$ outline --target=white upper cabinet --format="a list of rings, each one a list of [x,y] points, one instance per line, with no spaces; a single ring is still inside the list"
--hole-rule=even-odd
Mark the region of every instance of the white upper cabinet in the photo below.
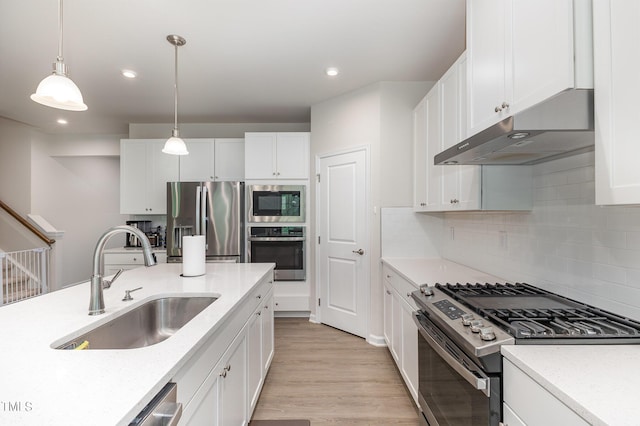
[[[309,166],[310,156],[309,152],[310,136],[308,132],[275,133],[270,132],[247,132],[245,136],[245,176],[246,180],[255,179],[309,179]]]
[[[127,139],[121,140],[120,151],[120,214],[166,214],[166,182],[178,180],[178,156],[161,153],[166,140],[144,140]]]
[[[434,165],[433,157],[438,153],[458,143],[464,136],[464,119],[466,108],[466,57],[464,52],[423,99],[414,110],[414,211],[508,210],[530,210],[532,206],[532,166],[512,166]]]
[[[465,122],[466,110],[466,56],[464,52],[438,82],[440,89],[441,131],[441,143],[440,152],[449,148],[465,138],[466,132]],[[440,202],[438,208],[444,208],[452,210],[472,210],[481,208],[480,202],[481,198],[480,192],[481,167],[472,165],[447,165],[445,166],[433,166],[439,173],[442,186]]]
[[[640,50],[637,45],[640,40],[640,2],[633,0],[594,0],[593,18],[594,22],[595,85],[595,162],[596,204],[614,205],[619,204],[640,204],[640,168],[637,163],[640,156],[640,147],[637,140],[637,129],[640,118],[638,103],[640,95],[640,80],[637,75],[640,64]]]
[[[440,172],[440,168],[436,169],[433,163],[433,158],[440,150],[441,140],[440,129],[439,86],[437,83],[426,95],[414,110],[414,139],[413,143],[414,151],[414,211],[432,211],[439,203],[441,195],[440,180],[436,175]]]
[[[467,0],[468,109],[466,129],[470,137],[503,119],[549,98],[567,89],[578,88],[593,88],[593,54],[591,19],[591,0]]]
[[[231,181],[244,180],[244,139],[240,138],[218,138],[214,139],[184,139],[190,154],[180,157],[180,180],[187,181]]]

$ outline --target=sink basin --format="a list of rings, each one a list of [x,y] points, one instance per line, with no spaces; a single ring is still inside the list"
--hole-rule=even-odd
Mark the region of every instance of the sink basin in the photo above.
[[[56,349],[75,349],[85,341],[89,342],[87,349],[91,350],[100,349],[130,349],[144,347],[156,344],[169,338],[192,319],[215,301],[217,297],[167,297],[149,301],[122,315],[96,328],[61,345]]]

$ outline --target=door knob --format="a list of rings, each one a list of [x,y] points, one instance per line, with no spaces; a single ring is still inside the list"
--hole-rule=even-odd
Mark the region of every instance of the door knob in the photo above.
[[[364,250],[363,249],[360,249],[356,250],[351,251],[356,254],[362,255],[364,254]]]

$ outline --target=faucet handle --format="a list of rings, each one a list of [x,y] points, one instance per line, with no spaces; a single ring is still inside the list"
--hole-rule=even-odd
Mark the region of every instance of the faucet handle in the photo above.
[[[111,280],[105,280],[103,279],[102,283],[103,288],[107,289],[110,288],[110,287],[124,271],[124,269],[119,269],[116,273]]]
[[[122,301],[128,301],[133,300],[130,293],[141,289],[144,287],[140,287],[133,289],[129,290],[125,290],[125,295]]]

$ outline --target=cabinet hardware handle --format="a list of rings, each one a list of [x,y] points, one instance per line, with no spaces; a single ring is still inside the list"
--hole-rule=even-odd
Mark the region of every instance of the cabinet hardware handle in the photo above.
[[[405,295],[407,295],[407,297],[411,297],[411,293],[409,292]]]
[[[387,295],[391,295],[391,292],[388,290],[386,290]]]
[[[261,311],[259,311],[255,313],[258,317],[259,316],[261,315]]]
[[[273,172],[272,175],[275,176],[276,174],[276,172]]]
[[[356,250],[352,250],[353,253],[357,254],[362,255],[364,254],[364,250],[363,249],[360,249]]]
[[[509,108],[510,105],[506,102],[506,101],[502,103],[501,108],[504,109]]]
[[[226,378],[227,372],[226,368],[224,369],[223,370],[220,374],[219,372],[219,375],[221,377]]]
[[[268,309],[268,305],[266,305],[265,304],[264,309]]]
[[[228,373],[231,369],[231,365],[229,364],[226,368],[226,369]]]
[[[391,278],[392,276],[388,274],[386,276],[387,278]]]
[[[494,110],[496,113],[501,111],[503,109],[498,106],[496,106]]]
[[[262,296],[260,294],[256,296],[257,299],[261,299]]]

